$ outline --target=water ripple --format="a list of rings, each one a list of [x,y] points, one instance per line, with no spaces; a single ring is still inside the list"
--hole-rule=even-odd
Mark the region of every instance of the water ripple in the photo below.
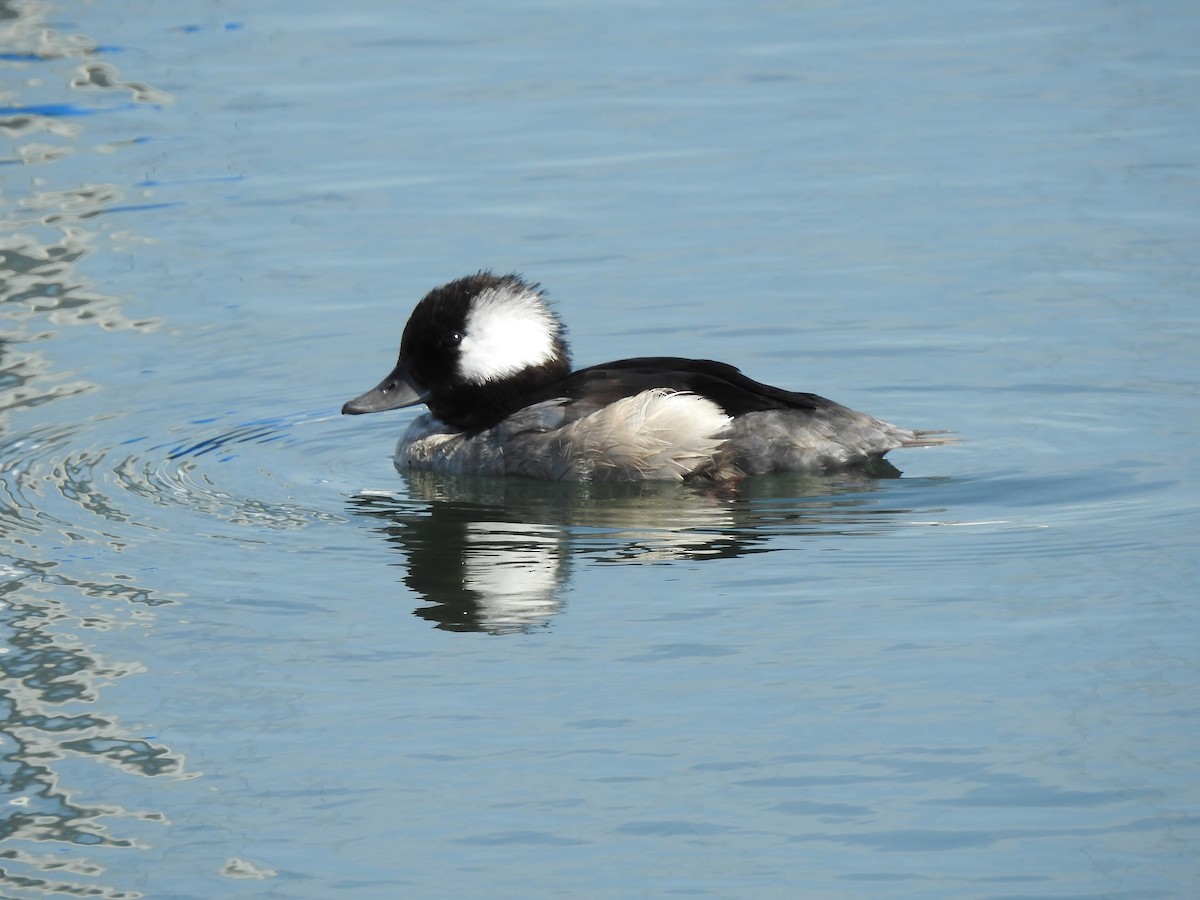
[[[192,429],[181,439],[151,444],[147,438],[135,438],[114,446],[81,446],[77,426],[46,427],[0,442],[0,523],[13,538],[52,531],[67,542],[103,542],[119,549],[137,536],[135,529],[163,533],[178,531],[178,526],[153,509],[182,507],[224,524],[277,530],[302,529],[315,521],[340,520],[342,516],[293,500],[289,486],[270,470],[258,465],[249,473],[244,466],[232,466],[218,474],[214,469],[237,458],[240,445],[292,442],[291,424],[312,417],[302,416],[290,421],[282,418],[265,419],[212,430],[208,433]]]

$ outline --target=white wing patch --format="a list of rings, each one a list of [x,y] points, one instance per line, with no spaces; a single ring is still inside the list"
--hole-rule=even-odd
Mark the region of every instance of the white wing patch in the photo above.
[[[679,481],[694,471],[711,465],[725,439],[724,435],[730,420],[715,403],[695,394],[656,389],[617,401],[560,429],[561,439],[574,463],[572,475],[566,480],[603,481],[656,480]]]
[[[551,361],[556,355],[562,326],[546,306],[540,295],[532,289],[519,290],[508,284],[484,290],[474,298],[466,318],[464,337],[459,347],[459,374],[468,382],[482,384],[514,375],[529,367],[536,367]]]
[[[721,457],[730,420],[717,405],[699,395],[656,389],[623,399],[585,414],[572,416],[567,401],[548,401],[518,412],[495,427],[469,437],[449,431],[429,414],[417,418],[397,447],[396,462],[398,466],[433,471],[500,476],[519,475],[548,480],[573,482],[661,480],[678,481],[699,470],[707,470]]]

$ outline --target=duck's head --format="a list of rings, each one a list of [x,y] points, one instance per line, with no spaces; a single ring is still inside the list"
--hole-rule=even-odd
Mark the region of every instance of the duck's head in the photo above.
[[[475,430],[491,426],[524,405],[544,387],[570,374],[570,360],[563,325],[547,304],[538,285],[526,282],[516,274],[499,276],[483,270],[430,291],[415,307],[403,332],[397,365],[377,387],[343,405],[342,414],[363,414],[425,403],[436,418],[458,430]]]

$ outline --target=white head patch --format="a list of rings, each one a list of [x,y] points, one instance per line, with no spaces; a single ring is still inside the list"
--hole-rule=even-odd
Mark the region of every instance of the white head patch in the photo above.
[[[466,318],[464,336],[459,346],[459,374],[467,381],[479,384],[501,379],[531,367],[535,367],[551,361],[559,352],[558,340],[562,326],[535,290],[506,284],[486,289],[474,298]]]

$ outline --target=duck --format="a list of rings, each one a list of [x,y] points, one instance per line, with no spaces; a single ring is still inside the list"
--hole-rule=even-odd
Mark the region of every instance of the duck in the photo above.
[[[883,456],[893,450],[954,443],[946,431],[905,429],[812,393],[792,391],[755,381],[727,362],[660,355],[623,359],[573,370],[565,327],[539,284],[518,275],[483,270],[432,289],[416,304],[403,330],[397,364],[377,386],[344,404],[342,414],[357,415],[422,405],[428,410],[414,419],[398,442],[393,460],[397,468],[448,474],[528,478],[565,482],[694,481],[732,483],[746,477],[777,473],[830,473],[853,469],[870,474],[900,474]]]

